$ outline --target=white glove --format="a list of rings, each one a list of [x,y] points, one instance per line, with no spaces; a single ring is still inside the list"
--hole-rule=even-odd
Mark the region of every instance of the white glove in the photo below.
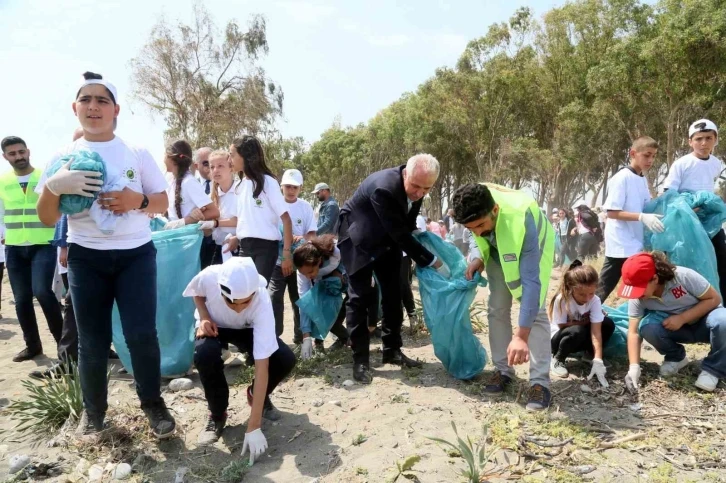
[[[628,373],[626,374],[625,379],[626,389],[631,393],[637,393],[639,386],[639,378],[641,374],[641,369],[639,364],[630,364]]]
[[[305,337],[303,340],[301,350],[301,358],[304,360],[311,358],[313,353],[313,345],[311,337]]]
[[[245,434],[245,436],[241,456],[244,456],[249,448],[250,456],[249,462],[250,466],[254,464],[255,459],[262,455],[266,450],[268,446],[267,441],[260,428]]]
[[[435,270],[444,277],[448,279],[451,275],[450,271],[446,264],[442,262],[442,265],[438,268]]]
[[[662,215],[642,213],[639,214],[639,220],[651,231],[656,233],[660,233],[664,232],[665,227],[661,220]]]
[[[184,218],[168,222],[164,227],[164,230],[171,230],[183,227],[186,225]]]
[[[607,371],[602,359],[595,358],[592,362],[592,368],[587,380],[591,380],[595,375],[603,388],[610,387],[607,381],[605,376]]]
[[[412,231],[412,235],[417,235],[423,233],[423,231],[419,229],[415,229]]]
[[[215,222],[214,220],[211,220],[207,221],[199,222],[198,225],[199,230],[212,230],[216,227],[214,226]]]
[[[96,192],[100,192],[103,181],[97,178],[101,177],[101,172],[78,170],[70,170],[71,160],[56,172],[54,175],[47,179],[45,186],[56,196],[65,195],[77,195],[94,198]]]

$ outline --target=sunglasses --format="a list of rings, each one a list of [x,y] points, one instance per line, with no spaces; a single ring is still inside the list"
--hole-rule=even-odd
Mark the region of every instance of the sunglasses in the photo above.
[[[201,165],[204,167],[208,167],[210,166],[209,161],[205,161],[207,160],[203,161],[202,160]]]

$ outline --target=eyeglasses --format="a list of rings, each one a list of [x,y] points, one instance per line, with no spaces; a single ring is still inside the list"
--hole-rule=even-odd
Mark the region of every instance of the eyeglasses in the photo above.
[[[204,167],[208,167],[210,166],[209,161],[205,161],[207,160],[203,161],[202,160],[201,165]]]

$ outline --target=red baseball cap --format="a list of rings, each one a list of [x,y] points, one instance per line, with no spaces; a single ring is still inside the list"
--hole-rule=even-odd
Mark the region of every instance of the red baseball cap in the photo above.
[[[618,292],[619,297],[630,299],[637,299],[643,297],[648,284],[652,280],[656,273],[653,257],[648,253],[641,253],[630,257],[626,260],[622,268],[622,283]]]

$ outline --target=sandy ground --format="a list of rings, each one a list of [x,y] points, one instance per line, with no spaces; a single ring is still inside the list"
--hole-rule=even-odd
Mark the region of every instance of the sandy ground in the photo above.
[[[405,326],[405,353],[424,362],[423,370],[401,370],[394,366],[380,364],[380,340],[372,340],[372,363],[375,377],[371,386],[342,386],[352,375],[350,354],[337,353],[304,365],[273,394],[273,401],[284,414],[282,421],[262,425],[270,449],[252,468],[245,468],[239,455],[249,412],[244,395],[249,372],[242,365],[228,364],[226,372],[231,388],[230,418],[223,438],[213,446],[197,448],[196,439],[207,414],[198,375],[191,376],[195,387],[187,392],[169,393],[164,380],[164,396],[177,421],[177,436],[161,443],[151,440],[129,376],[116,375],[118,366],[111,365],[108,418],[115,429],[102,443],[91,446],[77,443],[69,436],[50,435],[37,443],[20,442],[7,432],[0,443],[0,479],[7,476],[9,456],[27,453],[34,463],[57,463],[65,473],[47,481],[88,481],[75,470],[80,458],[105,466],[121,462],[136,463],[131,481],[173,482],[178,468],[188,468],[184,482],[375,482],[394,481],[396,465],[412,455],[421,457],[408,476],[422,482],[468,481],[458,474],[467,467],[464,459],[428,438],[435,437],[455,441],[451,423],[455,423],[461,436],[469,435],[475,443],[484,442],[491,457],[482,481],[610,481],[617,482],[726,481],[726,392],[721,385],[715,394],[701,394],[692,385],[698,372],[697,362],[686,368],[681,376],[665,381],[658,378],[659,354],[646,349],[640,398],[627,395],[621,382],[628,364],[615,361],[609,371],[610,388],[602,391],[594,380],[588,384],[589,363],[570,361],[570,378],[552,380],[553,403],[550,411],[537,415],[525,412],[527,367],[516,369],[521,382],[499,398],[484,397],[481,390],[492,371],[491,362],[475,381],[461,382],[449,376],[435,356],[427,333],[412,336]],[[2,286],[2,319],[0,323],[0,407],[27,394],[21,383],[32,369],[51,364],[56,349],[37,307],[46,356],[18,364],[10,360],[24,346],[6,278]],[[286,305],[284,341],[291,343],[292,321],[290,305]],[[689,346],[689,355],[696,358],[705,354],[706,346]],[[0,419],[0,430],[13,427],[6,415]],[[487,329],[477,335],[488,350]],[[486,301],[486,289],[479,289],[477,301]],[[619,439],[634,435],[634,441],[618,443]],[[559,284],[553,279],[551,291]],[[54,447],[46,445],[53,437]]]

